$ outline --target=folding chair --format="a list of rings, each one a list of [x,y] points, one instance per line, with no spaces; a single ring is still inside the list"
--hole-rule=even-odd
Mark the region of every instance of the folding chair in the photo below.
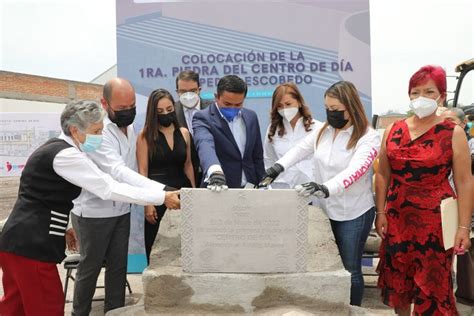
[[[75,277],[73,275],[73,270],[77,269],[80,259],[80,254],[78,253],[71,253],[73,254],[68,254],[66,258],[63,260],[63,266],[66,271],[65,283],[64,288],[64,296],[66,303],[72,302],[68,300],[67,299],[67,294],[69,282],[69,280],[75,281]],[[128,288],[129,294],[132,294],[131,286],[130,285],[127,279],[126,282],[126,287]],[[101,298],[102,299],[96,298],[98,299],[93,299],[93,301],[102,301],[105,299]],[[105,286],[96,286],[96,288],[105,288]],[[105,268],[105,261],[102,267],[103,268]]]

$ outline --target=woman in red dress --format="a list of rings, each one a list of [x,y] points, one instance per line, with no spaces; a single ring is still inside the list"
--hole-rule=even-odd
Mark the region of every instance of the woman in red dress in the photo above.
[[[379,275],[378,285],[382,290],[382,298],[384,303],[394,308],[398,315],[410,315],[412,302],[414,306],[413,313],[417,315],[457,315],[451,275],[453,254],[462,254],[471,246],[469,237],[471,212],[470,187],[470,162],[469,151],[465,134],[460,127],[436,114],[437,106],[443,104],[446,97],[446,76],[444,70],[437,66],[424,66],[411,77],[409,87],[410,107],[415,114],[404,120],[395,122],[386,129],[379,156],[380,163],[376,177],[376,203],[377,207],[376,228],[383,241],[380,252]],[[440,210],[441,199],[457,195],[459,214],[459,225],[456,235],[454,249],[445,250],[442,234]],[[448,181],[452,171],[456,194]]]

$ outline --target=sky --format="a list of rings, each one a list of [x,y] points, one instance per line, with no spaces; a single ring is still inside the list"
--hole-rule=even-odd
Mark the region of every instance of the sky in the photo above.
[[[112,66],[116,64],[115,9],[115,0],[0,0],[0,69],[43,76],[88,82]],[[372,96],[373,113],[380,114],[390,111],[406,112],[409,103],[407,91],[409,77],[422,66],[428,64],[438,64],[445,68],[448,75],[454,75],[454,67],[460,62],[474,57],[474,0],[370,0],[371,28]],[[448,90],[454,89],[455,79],[448,77]]]

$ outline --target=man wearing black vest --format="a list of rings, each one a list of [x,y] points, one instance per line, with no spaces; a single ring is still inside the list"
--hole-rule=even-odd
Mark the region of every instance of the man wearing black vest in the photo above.
[[[178,74],[176,81],[176,89],[179,99],[175,105],[175,109],[179,124],[188,129],[191,135],[193,135],[192,120],[194,116],[198,111],[206,108],[214,102],[201,99],[199,95],[201,90],[199,74],[189,69]],[[202,173],[200,166],[199,158],[193,140],[191,143],[191,158],[194,170],[195,178],[195,183],[197,184],[201,183]]]

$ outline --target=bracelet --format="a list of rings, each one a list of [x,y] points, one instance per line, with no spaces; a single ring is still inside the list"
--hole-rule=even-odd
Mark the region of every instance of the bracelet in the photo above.
[[[470,231],[471,231],[471,228],[464,226],[459,225],[458,228],[464,229]]]

